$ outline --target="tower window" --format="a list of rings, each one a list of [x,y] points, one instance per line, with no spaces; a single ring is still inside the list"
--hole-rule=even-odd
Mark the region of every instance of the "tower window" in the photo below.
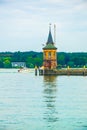
[[[51,52],[48,53],[49,59],[51,56]]]
[[[54,51],[54,55],[55,57],[55,53]]]

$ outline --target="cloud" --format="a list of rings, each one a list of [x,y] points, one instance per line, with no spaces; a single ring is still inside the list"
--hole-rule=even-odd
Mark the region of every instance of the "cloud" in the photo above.
[[[85,3],[81,3],[75,6],[74,9],[77,11],[83,10],[87,10],[87,2],[83,2]]]
[[[58,37],[57,40],[64,41],[62,42],[66,45],[70,43],[69,39],[74,33],[77,35],[79,34],[77,33],[83,32],[82,35],[85,40],[83,41],[87,41],[85,36],[87,28],[87,17],[86,4],[85,0],[72,0],[74,1],[66,0],[43,0],[45,1],[40,0],[34,1],[36,0],[25,0],[27,1],[21,0],[0,0],[0,10],[0,42],[2,45],[3,46],[4,44],[7,45],[12,43],[10,42],[14,42],[15,46],[16,50],[17,49],[16,45],[17,47],[18,42],[23,44],[21,48],[26,44],[28,45],[29,43],[29,47],[33,48],[33,45],[30,43],[38,43],[34,45],[36,46],[34,47],[38,48],[37,45],[39,45],[45,42],[46,42],[48,36],[49,26],[50,21],[52,24],[52,34],[54,33],[53,29],[53,25],[54,23],[56,24],[57,36]],[[80,42],[80,40],[74,39],[78,42]],[[9,41],[9,43],[5,42],[8,41]],[[76,44],[76,41],[72,41],[75,42]]]

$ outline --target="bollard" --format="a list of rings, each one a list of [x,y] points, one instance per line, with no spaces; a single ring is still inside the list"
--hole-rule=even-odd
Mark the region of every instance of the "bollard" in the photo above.
[[[37,66],[35,66],[35,74],[37,77]]]

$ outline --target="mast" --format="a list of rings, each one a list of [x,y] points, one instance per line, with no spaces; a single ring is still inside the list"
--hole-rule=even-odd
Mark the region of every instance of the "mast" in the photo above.
[[[49,23],[49,32],[51,32],[51,23]]]
[[[54,23],[54,44],[56,44],[56,25]]]

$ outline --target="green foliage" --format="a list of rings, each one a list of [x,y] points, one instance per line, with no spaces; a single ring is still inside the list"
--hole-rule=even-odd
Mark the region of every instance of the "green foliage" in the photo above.
[[[67,53],[61,52],[57,54],[58,58],[57,56],[58,60],[58,64],[61,64],[63,68],[64,67],[66,66],[75,67],[81,67],[85,65],[86,67],[87,65],[87,53],[77,53],[79,52],[73,53]]]
[[[11,68],[12,67],[11,64],[11,57],[1,57],[0,60],[0,68]]]
[[[10,60],[6,59],[3,63],[4,64],[4,68],[11,68],[12,67],[11,64]]]
[[[0,68],[3,68],[4,66],[2,58],[0,58]]]
[[[23,52],[17,51],[19,52],[1,52],[0,55],[0,68],[11,68],[12,66],[11,67],[11,62],[25,62],[27,67],[32,68],[34,68],[36,64],[37,67],[38,65],[38,67],[43,65],[43,53],[41,52],[36,52],[32,51],[28,52]],[[58,52],[57,55],[58,68],[67,67],[67,66],[74,67],[83,67],[85,65],[87,68],[87,53],[81,53],[75,52],[77,53],[72,53]]]
[[[67,66],[72,67],[73,68],[74,66],[75,68],[74,63],[73,61],[69,61],[67,64]]]
[[[42,59],[39,57],[28,57],[26,60],[26,66],[30,68],[34,68],[35,66],[35,65],[39,67],[40,66],[42,66]]]
[[[63,65],[65,64],[65,55],[64,54],[60,54],[59,56],[58,54],[58,62],[57,60],[58,64]]]
[[[35,66],[34,61],[35,60],[31,57],[28,57],[26,60],[26,66],[29,68],[33,68]]]
[[[58,64],[57,69],[61,69],[62,67],[62,65],[60,64]]]

